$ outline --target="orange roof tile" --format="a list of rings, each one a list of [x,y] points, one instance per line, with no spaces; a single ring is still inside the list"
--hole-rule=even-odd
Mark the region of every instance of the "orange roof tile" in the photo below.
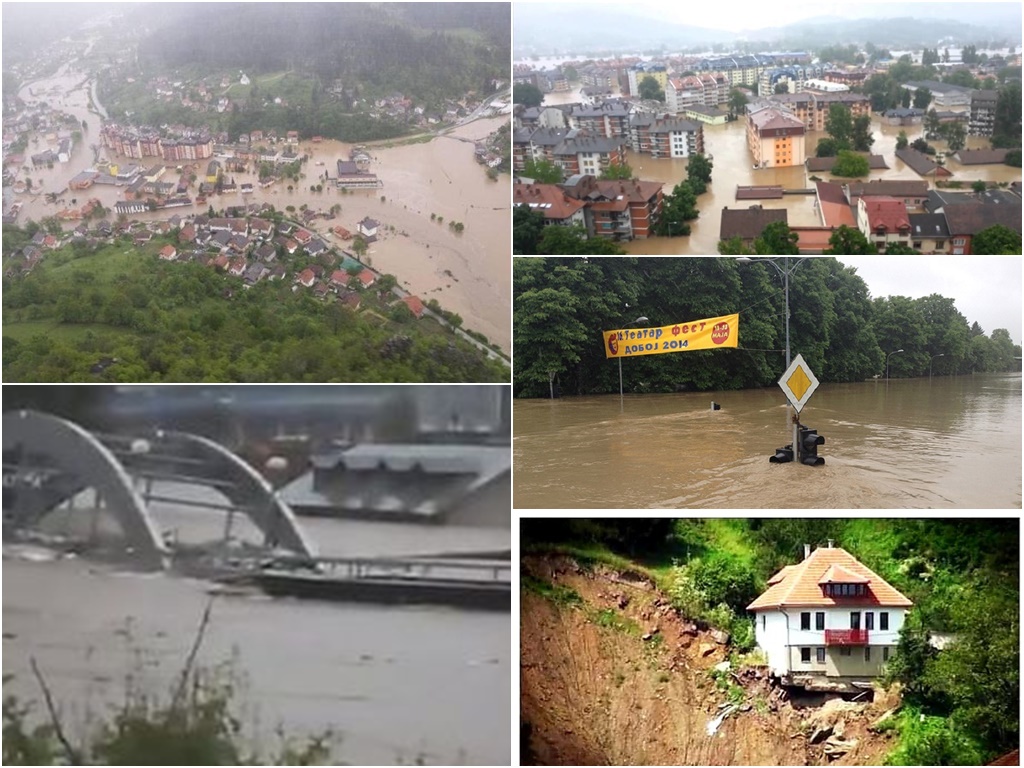
[[[818,548],[808,557],[798,564],[787,566],[769,580],[770,587],[748,606],[748,610],[755,610],[791,606],[826,607],[865,604],[898,607],[910,607],[912,602],[842,548]],[[826,576],[830,576],[833,582],[843,583],[843,576],[854,580],[846,583],[864,583],[868,585],[867,595],[859,597],[844,597],[834,598],[825,595],[820,585],[827,581]]]

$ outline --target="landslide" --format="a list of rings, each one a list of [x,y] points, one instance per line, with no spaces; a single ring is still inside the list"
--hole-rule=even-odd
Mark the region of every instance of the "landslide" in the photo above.
[[[899,705],[898,697],[870,691],[854,703],[826,694],[790,694],[770,681],[765,667],[744,666],[713,674],[714,667],[730,657],[726,634],[699,626],[679,614],[646,576],[596,565],[584,567],[565,556],[524,556],[521,610],[521,763],[547,765],[717,765],[879,765],[895,744],[892,731],[877,733],[870,728]],[[726,710],[731,710],[712,737],[707,734],[708,723]]]

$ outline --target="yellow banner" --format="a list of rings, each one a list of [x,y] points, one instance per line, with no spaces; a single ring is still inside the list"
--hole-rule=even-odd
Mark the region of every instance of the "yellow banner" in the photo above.
[[[738,346],[739,313],[724,316],[653,328],[633,328],[603,332],[606,358],[615,358],[707,349],[714,349]]]

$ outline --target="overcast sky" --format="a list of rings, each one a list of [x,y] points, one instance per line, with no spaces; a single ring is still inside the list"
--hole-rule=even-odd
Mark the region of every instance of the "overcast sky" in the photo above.
[[[619,0],[559,0],[556,6],[562,8],[579,5],[582,12],[590,14],[601,11],[613,14],[635,14],[692,26],[734,31],[780,26],[809,18],[828,16],[851,18],[887,18],[913,16],[951,19],[981,25],[1006,23],[1007,18],[1016,18],[1019,25],[1021,3],[1017,0],[1006,2],[930,2],[926,0],[902,0],[898,2],[810,2],[798,0],[779,6],[765,5],[762,0],[726,0],[722,2],[680,2],[676,0],[634,0],[624,6]],[[550,0],[514,0],[513,19],[516,6],[527,4],[551,5]]]
[[[936,293],[954,300],[958,309],[970,323],[977,321],[988,335],[996,328],[1006,328],[1016,345],[1021,343],[1022,312],[1022,261],[1021,257],[977,256],[931,256],[909,257],[877,256],[841,256],[837,259],[843,264],[854,267],[867,284],[872,297],[899,295],[915,298]]]

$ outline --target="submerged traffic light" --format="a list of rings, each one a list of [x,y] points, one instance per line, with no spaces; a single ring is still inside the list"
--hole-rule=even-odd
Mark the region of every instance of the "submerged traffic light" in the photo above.
[[[823,457],[819,457],[817,453],[817,446],[825,444],[825,438],[819,435],[815,429],[801,426],[799,433],[800,461],[805,464],[811,466],[817,466],[822,465],[826,462]]]
[[[769,457],[770,463],[786,463],[793,460],[794,456],[791,444],[778,448],[773,456]]]

